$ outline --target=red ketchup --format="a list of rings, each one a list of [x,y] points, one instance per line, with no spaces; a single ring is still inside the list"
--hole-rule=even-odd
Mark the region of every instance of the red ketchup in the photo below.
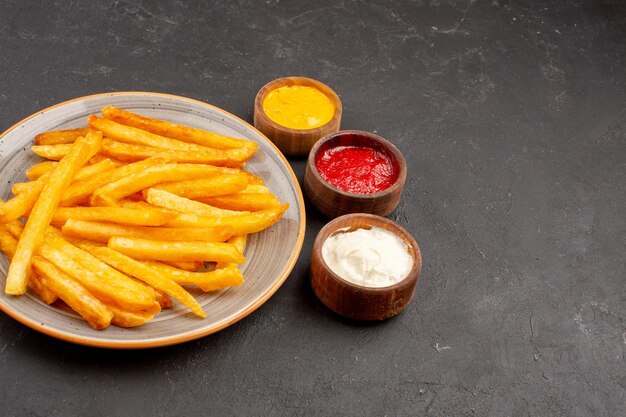
[[[322,178],[335,187],[343,191],[360,194],[373,194],[389,188],[397,179],[398,171],[390,156],[386,152],[367,146],[338,146],[323,149],[316,156],[315,165]]]

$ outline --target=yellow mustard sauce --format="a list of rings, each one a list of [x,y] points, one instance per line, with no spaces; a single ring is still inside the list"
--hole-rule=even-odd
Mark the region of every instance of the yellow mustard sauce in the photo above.
[[[262,104],[263,110],[270,119],[276,123],[289,128],[302,130],[315,128],[323,125],[329,122],[332,118],[335,112],[334,106],[330,99],[323,93],[316,88],[305,86],[285,86],[272,90],[266,94]]]

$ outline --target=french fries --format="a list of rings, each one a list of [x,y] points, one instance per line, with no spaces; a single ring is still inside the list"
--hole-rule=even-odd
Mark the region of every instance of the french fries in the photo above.
[[[203,216],[211,217],[214,216],[229,216],[241,214],[245,214],[245,211],[238,211],[226,210],[215,207],[196,201],[185,198],[160,189],[151,188],[146,191],[146,200],[147,202],[156,206],[184,213],[194,213]]]
[[[228,174],[220,175],[208,178],[171,182],[155,186],[155,188],[171,192],[180,196],[189,198],[211,196],[221,195],[234,193],[245,189],[248,184],[248,177],[243,173],[237,173],[235,174]]]
[[[166,293],[180,302],[191,310],[199,317],[205,318],[206,314],[193,296],[192,296],[176,283],[157,271],[119,252],[107,247],[100,247],[84,243],[79,246],[102,261],[125,273],[138,279],[148,284],[156,289]]]
[[[255,150],[249,147],[236,149],[221,150],[209,148],[201,150],[176,150],[157,148],[153,147],[120,142],[108,139],[103,139],[103,154],[110,156],[124,162],[133,162],[151,157],[157,157],[165,159],[171,162],[208,164],[217,166],[234,167],[240,167],[252,154]]]
[[[184,271],[193,272],[198,271],[205,263],[201,261],[163,261],[162,263]]]
[[[256,143],[247,140],[237,139],[190,127],[184,126],[139,115],[111,106],[107,106],[102,109],[103,118],[147,131],[162,136],[179,140],[185,142],[193,143],[216,149],[223,149],[242,148],[247,147],[256,150],[258,146]]]
[[[83,167],[76,174],[73,179],[74,182],[92,177],[97,174],[105,172],[115,168],[115,164],[109,159],[105,159],[97,163]],[[20,194],[25,191],[36,182],[19,183],[13,184],[12,191],[15,195]],[[47,172],[43,172],[37,179],[43,180],[48,174]],[[49,167],[48,171],[57,164],[55,164]],[[43,167],[37,170],[45,169],[48,167]],[[39,174],[38,171],[35,175]]]
[[[122,142],[147,146],[165,149],[185,150],[192,151],[201,151],[205,148],[199,145],[192,144],[150,133],[146,131],[114,122],[106,119],[101,119],[94,115],[88,118],[88,124],[91,128],[96,129],[102,132],[104,136]]]
[[[151,240],[170,241],[193,241],[222,242],[229,238],[232,234],[232,229],[229,225],[204,228],[177,228],[130,226],[128,225],[77,220],[70,218],[65,223],[62,228],[63,234],[70,237],[89,240],[96,242],[107,243],[110,238],[115,236],[120,237],[139,238]],[[161,214],[168,215],[164,213],[146,211],[157,215]]]
[[[103,222],[107,222],[127,225],[148,226],[160,226],[172,220],[177,216],[173,213],[160,212],[153,210],[143,210],[134,208],[114,207],[60,207],[56,209],[52,218],[52,224],[58,224],[63,225],[69,219]]]
[[[272,208],[281,204],[277,197],[269,193],[246,193],[240,192],[238,193],[231,194],[209,197],[196,197],[195,200],[221,209],[233,211],[257,211]]]
[[[172,221],[165,224],[166,227],[206,227],[231,226],[233,235],[241,235],[255,233],[265,229],[269,227],[279,220],[287,209],[289,205],[285,203],[270,209],[261,210],[256,212],[243,214],[235,216],[221,217],[209,217],[199,216],[195,214],[180,214]]]
[[[39,248],[38,254],[78,281],[101,300],[105,302],[117,305],[125,310],[132,311],[155,313],[160,311],[160,306],[155,297],[154,292],[125,275],[110,267],[93,256],[68,242],[57,234],[51,232],[46,235],[47,239]]]
[[[31,273],[29,283],[29,288],[39,296],[41,300],[48,304],[54,303],[58,298],[55,293],[43,284],[40,277],[36,274]],[[0,224],[0,252],[3,252],[6,256],[8,260],[11,260],[14,256],[18,240],[3,224]],[[19,237],[21,233],[22,228],[12,228],[13,232]],[[21,224],[18,220],[16,222]]]
[[[227,242],[233,245],[240,253],[244,253],[247,242],[247,235],[240,235],[236,236],[232,236]],[[215,267],[216,270],[223,269],[231,267],[236,267],[236,264],[225,262],[218,262]]]
[[[94,329],[99,330],[106,328],[111,322],[114,314],[107,307],[70,277],[57,268],[53,264],[38,256],[32,258],[32,264],[35,271],[41,275],[43,284],[50,288],[74,310],[82,316]]]
[[[26,175],[29,180],[34,181],[36,180],[44,174],[52,169],[58,163],[53,161],[45,161],[31,167],[26,171]]]
[[[61,206],[70,206],[86,202],[94,190],[107,184],[133,174],[144,170],[149,167],[157,165],[164,161],[154,158],[148,158],[148,159],[131,164],[119,167],[111,171],[102,173],[81,181],[76,181],[67,189],[63,193],[61,200]]]
[[[68,186],[76,172],[94,155],[101,149],[101,132],[90,132],[83,138],[77,139],[75,143],[71,145],[72,149],[51,172],[39,197],[33,208],[17,246],[16,252],[8,271],[5,290],[8,295],[20,295],[25,293],[28,283],[28,274],[30,260],[36,247],[41,243],[46,229],[61,198],[61,191]]]
[[[118,237],[114,236],[109,239],[108,243],[108,247],[130,256],[135,259],[142,260],[185,261],[230,262],[240,264],[245,261],[244,255],[239,252],[235,246],[227,243],[195,241],[159,241],[136,238],[132,238]]]
[[[231,172],[229,168],[218,167],[207,165],[185,164],[174,164],[158,165],[148,168],[140,172],[134,173],[107,184],[93,191],[92,196],[90,200],[92,205],[116,205],[115,201],[133,194],[144,189],[160,183],[172,181],[191,180],[198,178],[202,179],[215,176],[223,177],[218,174]],[[240,173],[234,173],[230,175],[240,175]]]
[[[30,148],[36,154],[44,158],[55,161],[59,161],[60,160],[69,153],[72,147],[72,144],[60,144],[56,145],[35,145]]]
[[[230,264],[226,267],[204,272],[193,272],[182,270],[160,262],[152,261],[144,261],[144,263],[180,285],[193,285],[199,287],[205,292],[217,290],[233,286],[240,286],[243,282],[243,276],[240,270],[236,266]]]
[[[21,192],[0,206],[0,223],[7,223],[18,219],[33,208],[39,197],[45,185],[45,180],[40,179],[38,180],[27,184],[30,186],[24,188]]]
[[[35,136],[34,141],[34,145],[48,145],[69,144],[74,142],[78,138],[87,134],[89,129],[87,128],[80,128],[78,129],[61,130],[55,131],[50,131],[39,134]]]
[[[172,300],[181,304],[201,318],[207,317],[201,305],[183,286],[195,286],[206,292],[241,285],[245,279],[239,267],[245,260],[244,253],[248,234],[260,231],[278,221],[287,208],[264,184],[260,177],[242,170],[259,145],[254,142],[225,136],[139,115],[112,106],[102,109],[102,118],[92,114],[87,121],[87,128],[43,132],[34,138],[33,152],[47,160],[30,167],[26,174],[30,182],[12,184],[13,197],[6,202],[0,200],[0,249],[11,262],[6,280],[5,293],[13,295],[23,294],[28,288],[48,304],[64,302],[98,331],[108,326],[135,327],[148,322],[163,309],[172,307]],[[206,268],[198,272],[205,262],[214,263]]]
[[[105,304],[108,309],[112,312],[113,316],[111,320],[111,324],[120,327],[127,328],[136,327],[146,323],[151,320],[154,316],[154,314],[148,313],[144,313],[132,312],[124,310],[114,305]]]

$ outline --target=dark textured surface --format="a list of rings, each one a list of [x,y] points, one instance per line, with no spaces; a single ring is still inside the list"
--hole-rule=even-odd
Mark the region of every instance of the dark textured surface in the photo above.
[[[0,318],[0,408],[2,416],[193,416],[197,415],[512,416],[625,416],[626,391],[626,3],[618,1],[488,1],[338,2],[242,1],[223,4],[193,1],[1,1],[0,6],[0,130],[37,110],[77,96],[106,91],[141,90],[168,92],[207,101],[249,120],[256,91],[269,80],[285,75],[303,75],[321,80],[336,90],[344,103],[343,127],[374,131],[395,143],[407,157],[409,176],[401,204],[392,217],[411,232],[422,247],[424,268],[414,301],[402,315],[383,323],[367,325],[342,321],[323,307],[310,290],[307,275],[312,242],[325,220],[310,208],[304,248],[292,275],[272,299],[245,320],[217,334],[179,346],[145,351],[108,351],[75,346],[35,333],[1,313]],[[292,165],[301,181],[305,160],[293,160]]]

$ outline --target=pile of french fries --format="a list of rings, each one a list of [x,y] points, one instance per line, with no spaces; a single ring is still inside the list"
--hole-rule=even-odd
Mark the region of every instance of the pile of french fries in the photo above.
[[[30,182],[13,184],[13,198],[5,202],[0,200],[0,249],[11,261],[6,280],[5,293],[19,296],[29,289],[49,305],[61,300],[79,314],[95,329],[104,329],[111,324],[123,327],[134,327],[147,322],[175,300],[203,319],[206,315],[199,303],[184,287],[194,286],[206,292],[243,284],[243,277],[238,265],[243,264],[247,235],[263,230],[278,221],[288,207],[270,192],[259,177],[242,169],[258,147],[256,143],[147,117],[114,107],[104,107],[101,117],[90,115],[86,128],[45,132],[35,137],[32,151],[48,160],[29,168],[27,175]]]

